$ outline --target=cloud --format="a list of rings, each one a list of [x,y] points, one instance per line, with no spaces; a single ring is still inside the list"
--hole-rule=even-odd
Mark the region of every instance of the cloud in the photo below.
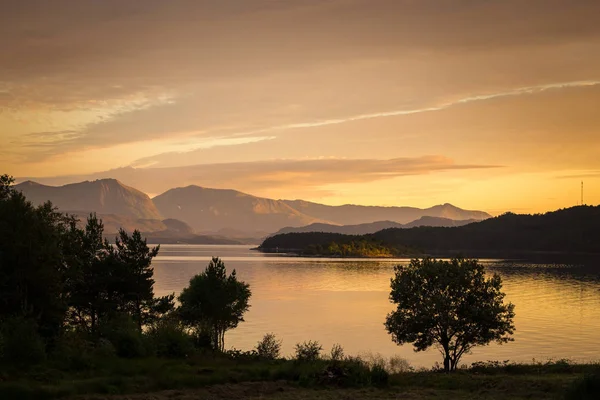
[[[161,193],[171,188],[192,185],[219,188],[233,188],[253,193],[257,192],[264,193],[274,190],[301,188],[317,188],[330,184],[370,182],[404,176],[427,174],[446,171],[497,168],[493,165],[459,164],[444,156],[433,155],[429,156],[397,158],[385,160],[369,159],[334,159],[278,160],[250,162],[205,164],[173,168],[126,168],[113,170],[87,176],[76,176],[52,178],[24,178],[50,184],[63,184],[87,179],[114,178],[148,193]]]

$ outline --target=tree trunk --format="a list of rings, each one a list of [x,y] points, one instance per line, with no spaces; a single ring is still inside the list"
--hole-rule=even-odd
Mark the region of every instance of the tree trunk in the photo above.
[[[446,372],[450,372],[451,368],[451,360],[449,355],[447,354],[446,353],[444,360],[444,371]]]

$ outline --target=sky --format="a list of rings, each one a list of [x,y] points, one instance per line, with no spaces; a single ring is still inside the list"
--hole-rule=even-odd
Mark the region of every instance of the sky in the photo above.
[[[593,0],[76,0],[4,0],[0,20],[0,173],[51,183],[67,183],[90,177],[114,177],[153,196],[175,186],[197,185],[238,190],[265,197],[309,200],[330,204],[403,205],[426,207],[443,203],[499,214],[505,212],[543,212],[580,203],[581,180],[585,184],[584,203],[600,204],[600,2]]]

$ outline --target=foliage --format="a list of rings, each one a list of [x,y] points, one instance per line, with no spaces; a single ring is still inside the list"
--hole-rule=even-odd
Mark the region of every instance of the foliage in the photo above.
[[[249,299],[251,295],[249,285],[237,279],[235,270],[228,276],[223,262],[218,258],[213,258],[203,273],[197,275],[191,279],[188,287],[183,290],[178,298],[181,305],[178,309],[178,314],[184,324],[194,329],[197,333],[208,332],[211,337],[211,343],[214,349],[224,351],[224,335],[227,330],[235,328],[240,322],[244,321],[243,315],[249,308]]]
[[[259,356],[264,359],[273,360],[280,358],[281,347],[282,345],[282,340],[278,340],[273,333],[266,333],[263,337],[256,345],[256,350]]]
[[[100,335],[111,343],[114,347],[118,356],[126,358],[137,358],[145,356],[148,352],[143,334],[139,331],[137,322],[128,314],[113,314],[106,321],[101,321],[100,330]]]
[[[153,353],[160,357],[175,358],[183,358],[191,355],[194,351],[194,346],[193,339],[185,330],[177,320],[171,319],[163,319],[149,329],[146,335],[152,347]]]
[[[389,246],[379,239],[375,239],[368,235],[347,235],[336,233],[314,232],[304,232],[302,233],[292,233],[275,235],[266,239],[259,248],[264,251],[280,251],[293,252],[308,256],[312,255],[338,257],[387,257],[413,255],[420,254],[416,249],[401,245]]]
[[[3,362],[13,364],[25,366],[37,364],[45,360],[46,358],[45,344],[41,336],[39,335],[37,325],[33,319],[27,319],[20,317],[15,317],[4,321],[0,327],[0,358]]]
[[[330,359],[333,361],[340,361],[344,359],[344,352],[343,347],[339,344],[334,344],[331,349],[330,352]]]
[[[0,175],[0,201],[5,200],[10,196],[13,191],[12,186],[14,182],[15,181],[13,177],[6,174],[2,174],[4,175]]]
[[[59,334],[63,324],[67,307],[64,288],[66,261],[63,250],[68,245],[67,234],[73,223],[72,219],[57,212],[50,203],[35,207],[21,194],[6,186],[12,180],[3,176],[0,188],[2,194],[0,200],[0,320],[15,318],[33,319],[40,335],[46,340],[51,341]]]
[[[412,372],[414,369],[410,364],[408,360],[400,356],[396,355],[389,358],[387,365],[387,371],[391,374],[397,374],[401,373]]]
[[[295,352],[296,360],[305,362],[309,362],[314,361],[320,359],[321,355],[320,354],[323,349],[319,342],[310,340],[302,343],[297,343],[295,346]]]
[[[504,343],[511,340],[510,336],[514,331],[514,307],[511,303],[503,304],[504,295],[501,291],[501,279],[497,274],[486,280],[483,266],[476,261],[457,258],[447,261],[426,258],[422,260],[414,259],[408,267],[399,266],[395,267],[395,276],[391,281],[390,301],[396,304],[397,309],[388,315],[385,324],[387,330],[396,344],[413,343],[415,351],[423,351],[434,345],[439,349],[444,358],[444,370],[455,370],[462,355],[470,351],[474,346],[486,344],[493,341]]]
[[[260,359],[259,353],[255,350],[243,351],[244,350],[234,349],[236,348],[224,351],[223,354],[233,360],[238,361],[256,361]]]
[[[389,381],[389,375],[385,368],[379,365],[376,365],[371,368],[370,373],[371,384],[374,386],[386,386]]]

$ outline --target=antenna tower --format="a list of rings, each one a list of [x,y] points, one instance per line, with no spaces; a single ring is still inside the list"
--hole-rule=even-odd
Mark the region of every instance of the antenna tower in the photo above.
[[[583,189],[584,189],[583,185],[583,181],[581,181],[581,204],[583,207],[584,203],[584,196],[583,198],[584,194]]]

